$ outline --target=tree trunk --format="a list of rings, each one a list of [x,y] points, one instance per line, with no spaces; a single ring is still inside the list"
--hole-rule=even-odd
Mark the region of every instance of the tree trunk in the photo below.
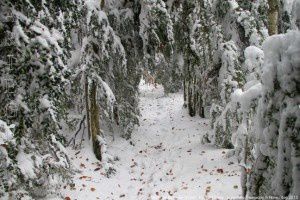
[[[87,124],[88,136],[90,140],[91,137],[91,133],[90,120],[90,116],[89,101],[89,88],[88,79],[86,74],[84,74],[85,78],[85,98],[86,110]]]
[[[198,94],[196,86],[197,81],[195,77],[194,79],[193,84],[193,101],[194,115],[196,115],[199,103],[198,105]]]
[[[241,175],[242,179],[241,177],[242,196],[245,198],[247,194],[247,170],[246,165],[247,167],[248,151],[248,139],[247,135],[245,139],[244,156],[243,160],[244,164],[244,166],[243,166],[241,171],[242,171]]]
[[[184,96],[184,105],[183,105],[186,109],[187,105],[187,83],[186,78],[184,78],[183,87],[184,92],[183,90]]]
[[[268,31],[270,36],[276,34],[278,34],[278,22],[279,8],[279,4],[278,0],[268,0],[269,9],[268,12]]]
[[[188,90],[188,105],[189,115],[192,117],[196,116],[195,115],[194,104],[193,99],[194,101],[193,94],[193,80],[190,76],[191,79],[189,83]]]
[[[100,160],[100,161],[102,160],[101,145],[100,140],[99,142],[98,137],[100,134],[99,113],[99,107],[97,104],[97,98],[96,100],[97,94],[97,86],[95,82],[93,81],[90,92],[90,106],[91,120],[90,118],[91,125],[90,123],[91,128],[91,132],[93,148],[96,158]]]
[[[199,93],[199,115],[201,118],[205,118],[204,113],[204,108],[203,103],[202,94]]]
[[[105,5],[105,0],[100,0],[100,5],[101,9],[103,9]]]

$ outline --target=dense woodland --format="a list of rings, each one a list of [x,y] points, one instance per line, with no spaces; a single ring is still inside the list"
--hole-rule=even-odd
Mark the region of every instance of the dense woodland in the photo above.
[[[202,143],[210,143],[221,148],[233,149],[229,152],[237,158],[241,167],[241,184],[243,197],[256,197],[264,195],[285,196],[300,195],[300,45],[300,0],[77,0],[0,0],[0,7],[0,157],[0,199],[44,199],[50,194],[59,196],[59,190],[65,182],[72,182],[73,170],[66,146],[78,146],[81,137],[87,136],[98,160],[104,163],[107,176],[114,176],[113,158],[107,154],[106,135],[118,131],[129,145],[134,145],[131,141],[132,132],[139,124],[139,84],[145,71],[156,79],[157,84],[163,85],[165,95],[182,91],[184,100],[184,106],[190,116],[198,116],[210,119],[210,130],[202,139]]]

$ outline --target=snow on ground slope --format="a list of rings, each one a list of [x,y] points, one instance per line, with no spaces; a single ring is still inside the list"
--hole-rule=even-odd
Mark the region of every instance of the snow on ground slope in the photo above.
[[[80,170],[74,177],[74,181],[75,185],[68,185],[64,187],[62,193],[66,199],[88,200],[99,199],[126,199],[130,200],[141,199],[182,199],[186,200],[199,199],[220,199],[228,197],[238,197],[241,192],[239,181],[239,168],[233,159],[228,159],[225,155],[228,150],[220,149],[210,146],[201,144],[201,138],[209,129],[208,120],[196,117],[194,118],[189,117],[185,109],[182,107],[183,103],[182,94],[172,94],[168,96],[163,96],[163,90],[160,86],[156,89],[151,86],[143,85],[141,88],[141,96],[140,107],[142,115],[140,119],[141,126],[133,133],[132,140],[135,145],[130,145],[129,142],[117,136],[115,141],[108,144],[108,150],[110,154],[119,156],[120,160],[115,162],[114,166],[117,171],[111,178],[107,178],[101,165],[93,156],[91,148],[84,148],[80,151],[70,150],[74,166]]]

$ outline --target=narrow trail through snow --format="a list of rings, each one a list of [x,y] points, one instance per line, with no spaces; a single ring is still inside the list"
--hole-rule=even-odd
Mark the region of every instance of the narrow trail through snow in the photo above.
[[[227,150],[222,149],[218,149],[210,145],[205,145],[201,144],[201,138],[209,129],[208,120],[197,117],[189,117],[186,110],[182,107],[183,103],[182,94],[172,94],[168,96],[163,96],[163,90],[160,86],[156,89],[149,86],[144,85],[140,87],[141,91],[141,96],[140,107],[141,111],[140,126],[132,135],[132,139],[134,146],[130,144],[122,138],[116,137],[116,140],[108,145],[108,153],[112,155],[117,155],[121,159],[115,162],[114,166],[118,172],[110,178],[104,177],[104,171],[93,155],[91,148],[84,148],[80,151],[70,150],[74,166],[81,171],[75,175],[74,181],[75,185],[67,186],[63,189],[63,195],[72,199],[84,200],[103,199],[127,199],[131,200],[140,199],[182,199],[186,200],[197,199],[220,199],[228,197],[238,197],[241,192],[240,188],[239,168],[234,159],[226,158]]]

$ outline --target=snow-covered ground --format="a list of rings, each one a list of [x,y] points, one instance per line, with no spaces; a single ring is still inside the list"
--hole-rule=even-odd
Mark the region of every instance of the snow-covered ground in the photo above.
[[[239,167],[234,159],[225,158],[228,150],[218,149],[209,145],[205,145],[201,144],[201,138],[209,129],[208,120],[197,117],[189,117],[187,111],[182,107],[183,103],[182,94],[172,94],[168,96],[164,96],[162,87],[155,88],[151,86],[144,85],[140,86],[141,94],[140,108],[141,110],[140,127],[132,134],[132,139],[134,146],[127,141],[119,137],[113,142],[108,142],[108,152],[113,156],[117,155],[121,159],[115,162],[114,166],[117,171],[111,178],[107,178],[101,165],[94,157],[91,148],[86,147],[80,150],[81,151],[69,149],[74,166],[80,170],[74,177],[74,181],[75,185],[67,185],[62,190],[63,195],[68,199],[86,200],[101,199],[127,199],[131,200],[140,199],[182,199],[186,200],[199,199],[224,199],[237,197],[241,194],[239,172]]]

